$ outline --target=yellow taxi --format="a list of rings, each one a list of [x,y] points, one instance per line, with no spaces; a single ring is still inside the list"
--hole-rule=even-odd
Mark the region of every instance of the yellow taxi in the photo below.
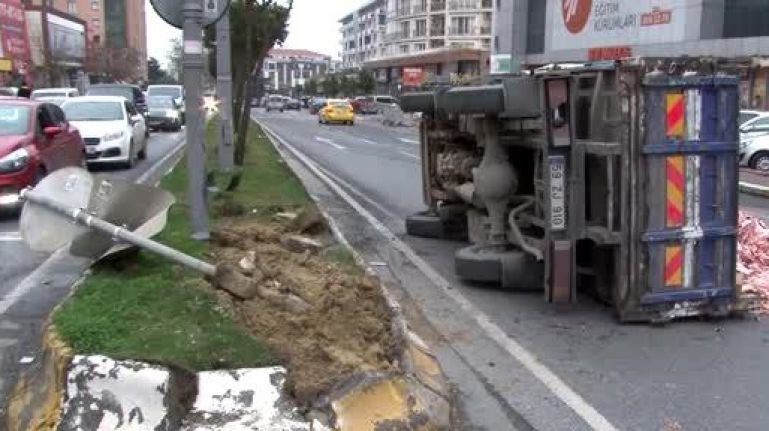
[[[318,120],[320,124],[338,123],[354,125],[355,117],[353,107],[347,100],[335,99],[330,99],[326,101],[325,106],[320,109],[318,113]]]

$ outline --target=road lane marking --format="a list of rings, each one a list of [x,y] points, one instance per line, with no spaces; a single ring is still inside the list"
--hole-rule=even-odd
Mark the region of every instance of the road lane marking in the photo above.
[[[18,242],[22,241],[22,238],[20,232],[0,232],[0,242]]]
[[[416,145],[419,145],[419,141],[407,138],[398,138],[398,140],[404,143]]]
[[[273,136],[314,174],[338,195],[397,249],[405,256],[427,277],[449,297],[471,318],[476,322],[489,338],[493,340],[521,364],[559,399],[586,422],[593,429],[599,431],[618,431],[616,427],[564,381],[540,361],[538,357],[502,330],[487,314],[483,312],[454,288],[442,275],[416,253],[411,247],[401,240],[388,228],[340,186],[315,166],[311,159],[295,148],[267,127],[261,127]]]
[[[367,144],[373,145],[377,145],[377,142],[368,139],[362,138],[361,137],[361,141]]]
[[[412,158],[416,160],[419,160],[420,158],[419,156],[412,154],[406,151],[399,151],[399,153],[410,158]]]
[[[315,140],[319,142],[325,143],[332,146],[337,149],[341,150],[345,150],[347,148],[344,146],[340,145],[336,143],[330,139],[316,136]]]

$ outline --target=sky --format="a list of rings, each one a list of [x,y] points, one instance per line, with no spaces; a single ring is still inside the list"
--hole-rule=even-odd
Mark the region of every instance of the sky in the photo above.
[[[289,36],[284,44],[286,48],[311,50],[337,58],[341,49],[339,27],[338,20],[370,0],[294,0],[294,5],[289,24]],[[163,21],[154,11],[149,0],[146,0],[146,10],[148,50],[149,56],[157,59],[163,64],[167,64],[166,57],[171,45],[171,40],[175,38],[181,38],[181,31],[172,27]]]

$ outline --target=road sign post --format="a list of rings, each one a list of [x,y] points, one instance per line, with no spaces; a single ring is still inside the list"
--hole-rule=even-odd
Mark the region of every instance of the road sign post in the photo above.
[[[186,139],[188,187],[188,204],[190,209],[193,238],[206,241],[209,237],[209,220],[207,208],[207,198],[205,142],[205,116],[203,112],[202,94],[203,80],[203,46],[202,35],[203,27],[216,23],[228,9],[230,0],[150,0],[155,11],[168,23],[183,30],[183,62],[186,111]]]
[[[232,170],[234,163],[233,132],[232,107],[232,86],[231,63],[231,53],[229,7],[223,18],[218,21],[216,25],[217,65],[217,91],[219,99],[220,129],[218,146],[219,166],[221,170],[226,172]]]
[[[205,117],[202,111],[202,99],[203,47],[202,34],[203,0],[184,0],[183,9],[183,59],[186,112],[186,125],[188,193],[188,200],[191,216],[192,237],[199,240],[207,240],[209,236],[207,201],[206,167],[204,122]]]

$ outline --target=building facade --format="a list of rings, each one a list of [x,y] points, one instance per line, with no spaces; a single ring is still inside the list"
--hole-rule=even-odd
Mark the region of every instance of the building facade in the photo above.
[[[769,109],[767,98],[769,91],[769,0],[637,0],[631,1],[609,0],[502,0],[506,4],[505,13],[496,14],[494,52],[491,69],[500,73],[515,71],[517,64],[540,65],[555,62],[580,62],[594,60],[609,60],[626,57],[710,56],[731,58],[743,62],[743,104],[761,109]]]
[[[485,73],[489,52],[492,46],[495,5],[495,0],[383,0],[370,3],[342,19],[342,57],[345,68],[365,68],[374,72],[378,85],[378,91],[396,94],[407,88],[419,87],[424,84],[448,82],[458,77],[479,76]],[[371,24],[372,12],[375,26]]]
[[[323,76],[329,72],[332,65],[331,57],[326,55],[307,50],[289,49],[276,48],[271,50],[264,62],[262,74],[265,92],[294,96],[300,95],[307,80]]]
[[[342,50],[339,56],[342,60],[342,69],[347,70],[360,69],[364,63],[384,55],[382,48],[385,36],[386,24],[385,6],[387,0],[373,0],[351,13],[340,19],[342,42]]]

